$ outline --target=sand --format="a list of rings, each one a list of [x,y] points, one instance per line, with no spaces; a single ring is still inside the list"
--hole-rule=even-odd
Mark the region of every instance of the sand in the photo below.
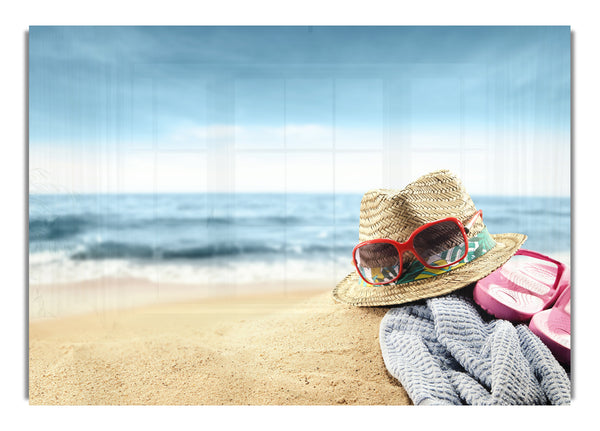
[[[263,293],[255,295],[197,299],[165,304],[145,305],[136,308],[98,311],[85,314],[29,321],[29,404],[74,405],[294,405],[401,405],[411,403],[400,383],[388,374],[382,359],[378,338],[379,323],[388,308],[355,308],[336,303],[331,296],[329,286],[315,291],[289,291],[285,293]]]

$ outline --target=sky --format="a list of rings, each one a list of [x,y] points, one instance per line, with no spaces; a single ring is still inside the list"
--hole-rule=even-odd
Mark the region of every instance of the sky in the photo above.
[[[473,194],[526,195],[570,195],[570,107],[571,71],[570,27],[58,27],[33,27],[29,31],[29,145],[30,191],[34,193],[125,192],[351,192],[360,193],[375,187],[401,188],[424,173],[447,167],[459,175]]]

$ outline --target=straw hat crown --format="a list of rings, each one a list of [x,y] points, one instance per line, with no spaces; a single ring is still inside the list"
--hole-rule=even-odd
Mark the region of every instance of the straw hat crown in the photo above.
[[[439,170],[423,176],[401,190],[378,189],[369,191],[363,195],[360,210],[359,242],[380,238],[387,238],[402,242],[406,241],[414,230],[426,223],[449,217],[455,217],[464,222],[474,215],[477,210],[472,200],[462,183],[454,174],[447,170]],[[469,233],[469,237],[474,236],[482,230],[484,226],[480,219]]]

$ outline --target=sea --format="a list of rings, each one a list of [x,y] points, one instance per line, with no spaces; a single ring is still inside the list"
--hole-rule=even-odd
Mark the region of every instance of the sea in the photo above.
[[[239,285],[293,280],[334,284],[352,271],[351,250],[358,241],[359,211],[362,194],[310,194],[209,193],[195,194],[31,194],[29,198],[29,285],[70,283],[107,277],[144,279],[152,282],[221,285]],[[524,247],[552,256],[570,265],[571,231],[571,202],[569,197],[473,196],[474,205],[483,210],[484,221],[491,233],[519,232],[529,236]]]

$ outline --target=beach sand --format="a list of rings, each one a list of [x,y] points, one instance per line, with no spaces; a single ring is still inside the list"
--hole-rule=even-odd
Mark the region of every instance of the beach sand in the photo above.
[[[72,405],[311,405],[403,405],[411,403],[404,389],[385,369],[378,339],[379,324],[388,308],[355,308],[336,303],[331,296],[330,285],[309,292],[295,289],[284,292],[226,297],[189,299],[184,301],[140,306],[136,308],[104,310],[69,316],[31,320],[29,326],[29,404]]]

